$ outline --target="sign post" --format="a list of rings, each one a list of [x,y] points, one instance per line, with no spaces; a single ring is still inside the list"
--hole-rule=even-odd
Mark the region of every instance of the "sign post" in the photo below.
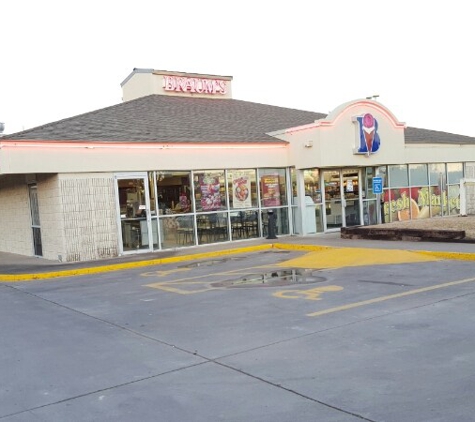
[[[376,194],[377,208],[377,220],[378,224],[381,224],[382,220],[381,207],[381,195],[383,192],[383,182],[382,177],[378,176],[374,176],[372,180],[372,189],[374,194]]]

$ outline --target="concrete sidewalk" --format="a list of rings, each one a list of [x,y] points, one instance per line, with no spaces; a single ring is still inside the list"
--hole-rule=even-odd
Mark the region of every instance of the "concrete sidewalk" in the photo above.
[[[255,252],[272,248],[294,250],[300,250],[309,252],[329,248],[364,248],[384,250],[390,249],[395,250],[426,251],[442,259],[452,259],[475,260],[475,244],[466,243],[393,241],[356,239],[342,239],[339,232],[306,236],[284,236],[272,240],[263,238],[237,242],[201,246],[156,252],[126,255],[110,259],[73,263],[65,263],[38,258],[0,252],[0,281],[21,281],[96,273],[170,263],[191,260],[201,260],[213,257],[240,253]]]

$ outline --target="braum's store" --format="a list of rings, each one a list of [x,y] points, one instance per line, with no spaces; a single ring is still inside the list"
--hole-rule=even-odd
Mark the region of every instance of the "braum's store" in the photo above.
[[[122,83],[123,103],[0,138],[0,250],[67,262],[97,259],[131,253],[154,251],[265,237],[269,234],[269,214],[275,222],[276,236],[317,234],[337,230],[344,226],[367,225],[405,219],[440,217],[474,212],[470,180],[475,178],[475,162],[466,159],[475,156],[475,138],[435,131],[408,127],[379,102],[369,99],[351,101],[326,114],[284,108],[232,99],[232,77],[135,69]],[[373,191],[373,186],[382,187],[381,195]]]

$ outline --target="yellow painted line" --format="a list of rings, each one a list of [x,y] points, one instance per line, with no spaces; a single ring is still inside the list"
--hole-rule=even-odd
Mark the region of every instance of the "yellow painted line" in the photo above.
[[[202,282],[176,282],[170,283],[165,282],[153,283],[146,286],[149,287],[177,294],[186,295],[201,293],[213,290],[218,290],[223,288],[212,287],[210,282]],[[190,286],[203,286],[203,288],[193,289],[178,288],[183,285],[183,287]],[[179,287],[173,287],[177,285]]]
[[[357,302],[328,309],[307,314],[307,316],[314,317],[320,316],[331,313],[343,311],[372,304],[394,299],[426,292],[439,289],[462,284],[471,282],[475,281],[475,278],[468,278],[470,279],[465,279],[436,285],[432,286],[408,291],[396,294],[384,296],[359,302]]]
[[[175,268],[177,269],[164,270],[160,270],[143,273],[142,272],[141,276],[146,277],[163,277],[180,272],[186,272],[191,270],[191,268]]]
[[[297,251],[322,251],[326,250],[335,249],[334,247],[315,245],[295,244],[293,244],[275,243],[275,244],[271,245],[276,249],[288,250]]]
[[[475,259],[475,253],[450,252],[427,251],[418,251],[418,253],[425,255],[437,257],[443,259],[453,260],[457,260],[474,261]]]
[[[294,290],[284,290],[273,293],[274,298],[275,297],[287,299],[296,299],[315,300],[319,300],[323,299],[319,296],[323,293],[339,291],[343,290],[343,287],[334,285],[325,286],[304,290],[292,289]]]
[[[240,275],[240,274],[245,275],[253,274],[253,270],[265,268],[269,267],[274,269],[276,267],[274,266],[262,265],[264,266],[257,266],[242,268],[226,271],[221,271],[213,273],[208,273],[197,276],[178,279],[168,281],[169,283],[186,282],[191,280],[195,280],[217,276]],[[154,273],[152,272],[148,273],[142,273],[141,276],[148,277]],[[144,286],[150,286],[148,284]]]
[[[267,250],[272,248],[272,244],[260,245],[202,253],[142,261],[108,265],[102,266],[50,272],[30,274],[17,274],[13,275],[5,274],[0,274],[0,282],[17,282],[56,278],[61,277],[67,277],[93,274],[130,269],[154,265],[160,265],[180,262],[192,260],[196,260],[214,257]]]

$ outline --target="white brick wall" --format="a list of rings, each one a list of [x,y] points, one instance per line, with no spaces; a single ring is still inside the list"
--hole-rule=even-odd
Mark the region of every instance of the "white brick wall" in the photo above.
[[[59,180],[58,175],[39,175],[37,180],[38,202],[40,217],[40,222],[43,253],[43,257],[47,259],[58,260],[64,249],[64,245],[62,219],[62,215],[61,192],[59,186]]]
[[[114,181],[113,174],[61,174],[59,175],[38,175],[37,182],[43,257],[52,260],[60,260],[65,262],[82,261],[118,256],[118,235]],[[29,256],[33,255],[33,245],[30,208],[27,180],[25,175],[0,177],[0,251],[15,253]]]
[[[60,175],[59,185],[62,198],[62,220],[64,240],[64,247],[61,259],[67,262],[92,260],[118,256],[118,234],[114,180],[112,174],[78,175],[67,174],[69,175]]]

